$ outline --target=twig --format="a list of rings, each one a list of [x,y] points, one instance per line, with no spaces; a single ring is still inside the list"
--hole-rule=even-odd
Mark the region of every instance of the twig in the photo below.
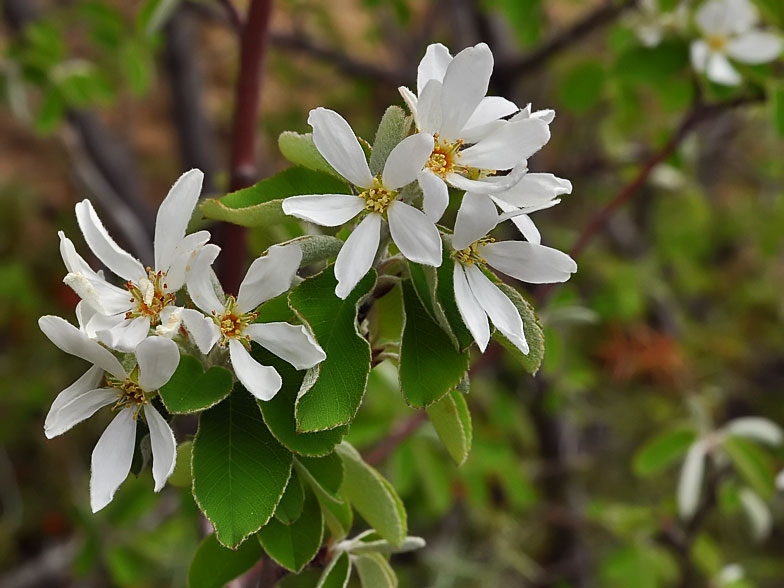
[[[231,0],[219,0],[219,2],[224,8],[229,21],[234,28],[239,32],[241,32],[243,28],[243,24],[242,19],[238,11]]]
[[[256,132],[260,93],[263,81],[263,61],[266,51],[269,24],[272,8],[272,0],[252,0],[240,39],[240,66],[236,84],[234,113],[231,138],[230,179],[230,190],[236,190],[247,187],[257,179],[256,146]],[[243,274],[245,262],[244,255],[246,247],[246,230],[242,227],[223,223],[220,227],[218,240],[224,252],[221,258],[219,270],[222,283],[227,291],[236,293]]]
[[[406,439],[420,427],[427,419],[427,414],[425,410],[420,410],[397,424],[389,435],[377,446],[365,455],[365,461],[371,465],[375,465],[381,462],[391,453]]]

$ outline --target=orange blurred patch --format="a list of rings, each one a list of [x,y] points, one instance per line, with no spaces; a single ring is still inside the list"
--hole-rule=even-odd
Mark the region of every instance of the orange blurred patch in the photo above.
[[[682,378],[685,372],[685,361],[681,350],[675,338],[667,333],[653,329],[646,324],[639,324],[626,328],[613,326],[605,343],[600,346],[597,354],[600,360],[604,362],[607,370],[615,380],[625,382],[635,380],[652,380],[658,383],[670,384]]]

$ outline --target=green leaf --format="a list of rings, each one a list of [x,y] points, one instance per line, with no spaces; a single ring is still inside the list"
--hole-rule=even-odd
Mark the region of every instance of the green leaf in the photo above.
[[[381,555],[377,553],[359,555],[354,561],[354,565],[357,570],[362,588],[396,588],[398,585],[398,580],[388,561]]]
[[[353,525],[353,510],[347,499],[342,502],[336,502],[326,497],[322,494],[317,493],[317,497],[321,506],[325,522],[330,531],[334,541],[338,541],[346,537]]]
[[[257,227],[294,221],[282,211],[282,199],[295,195],[335,193],[348,195],[350,191],[346,183],[326,173],[311,170],[301,167],[293,167],[264,180],[250,187],[230,193],[218,199],[206,199],[201,205],[204,216],[211,219],[224,221],[248,227]]]
[[[332,265],[319,274],[305,280],[289,293],[289,303],[298,315],[311,329],[327,356],[325,360],[307,372],[296,402],[295,413],[299,431],[321,431],[334,428],[348,423],[354,418],[364,395],[370,369],[371,353],[369,342],[360,334],[357,322],[358,306],[375,284],[376,274],[372,269],[357,285],[344,301],[333,294],[337,284]]]
[[[583,114],[596,106],[601,98],[604,84],[605,74],[604,68],[599,61],[584,61],[573,66],[563,77],[560,81],[557,92],[558,98],[565,109],[577,114]]]
[[[729,456],[735,467],[748,484],[765,500],[770,500],[775,492],[775,484],[773,468],[769,457],[757,444],[739,436],[727,436],[723,442],[723,447]]]
[[[303,509],[300,517],[292,523],[287,525],[274,518],[256,534],[268,555],[283,567],[295,573],[299,573],[315,556],[320,548],[323,536],[323,517],[318,501],[312,492],[307,492],[305,498]]]
[[[436,270],[437,277],[436,282],[436,298],[439,304],[435,306],[437,314],[439,306],[443,311],[444,319],[450,327],[458,344],[458,349],[463,350],[469,347],[473,341],[472,336],[463,322],[456,304],[453,285],[454,261],[450,256],[451,246],[451,241],[444,239],[442,263]]]
[[[341,492],[369,524],[385,539],[396,546],[402,544],[407,534],[407,526],[406,513],[402,502],[389,482],[385,479],[373,468],[364,462],[359,454],[350,444],[344,442],[335,449],[343,460],[344,476]]]
[[[265,422],[276,439],[292,452],[306,456],[323,456],[332,452],[337,444],[341,441],[349,429],[346,425],[327,430],[311,432],[298,432],[295,417],[295,405],[305,372],[297,370],[291,365],[258,346],[253,345],[253,357],[261,363],[276,368],[283,381],[281,389],[271,400],[258,402]]]
[[[346,550],[354,555],[369,553],[380,553],[384,554],[401,553],[422,549],[426,544],[425,540],[420,537],[413,536],[409,536],[398,546],[394,546],[385,540],[381,539],[376,532],[371,531],[360,534],[352,540],[352,545]]]
[[[191,486],[192,482],[191,470],[192,440],[181,442],[177,447],[177,454],[175,468],[171,475],[167,481],[170,485],[183,488]]]
[[[351,563],[347,552],[341,552],[327,565],[318,582],[316,588],[346,588],[349,580],[352,569]]]
[[[302,251],[302,258],[300,266],[304,266],[316,262],[325,260],[337,256],[344,243],[341,239],[327,235],[306,235],[308,236],[299,237],[285,243],[296,243]]]
[[[189,567],[187,582],[188,588],[219,588],[251,569],[262,556],[261,546],[255,541],[248,541],[244,543],[236,550],[227,549],[220,544],[214,534],[210,534],[200,544]]]
[[[254,398],[238,384],[231,395],[219,404],[201,414],[198,431],[193,444],[192,468],[193,474],[193,495],[200,508],[216,530],[218,541],[229,547],[236,547],[248,536],[266,524],[272,515],[286,488],[292,469],[292,454],[278,443],[265,426]]]
[[[150,48],[140,41],[130,39],[125,42],[119,52],[120,63],[123,69],[126,80],[132,92],[137,96],[141,96],[147,93],[152,86],[155,74],[155,67],[152,54]]]
[[[614,67],[616,77],[620,80],[628,82],[656,86],[662,83],[668,84],[672,77],[688,65],[688,49],[685,43],[681,42],[664,41],[656,47],[650,48],[637,46],[623,53],[619,58]]]
[[[422,408],[436,402],[457,386],[467,371],[469,363],[469,355],[467,351],[460,353],[453,346],[449,337],[430,316],[420,302],[410,282],[405,280],[402,284],[405,314],[400,353],[399,370],[401,389],[407,403],[414,407]]]
[[[345,537],[350,530],[353,523],[353,512],[348,501],[338,494],[343,481],[343,462],[338,453],[334,452],[328,456],[316,458],[299,456],[295,458],[294,465],[297,471],[315,492],[321,506],[325,521],[335,541]]]
[[[278,145],[282,154],[287,160],[296,165],[316,171],[323,172],[342,178],[323,157],[313,142],[312,133],[302,134],[290,131],[285,131],[278,137]]]
[[[298,466],[298,470],[304,469],[306,475],[310,478],[317,484],[319,489],[330,496],[336,497],[342,485],[344,474],[342,458],[335,452],[323,457],[297,457],[294,464]]]
[[[646,442],[634,456],[633,469],[638,476],[648,477],[659,472],[678,461],[696,439],[696,432],[692,429],[685,426],[662,432]]]
[[[513,303],[520,313],[523,322],[525,338],[529,346],[529,354],[524,354],[498,330],[494,331],[493,338],[500,342],[522,365],[528,373],[535,374],[538,370],[544,357],[544,334],[542,326],[529,302],[515,289],[500,282],[498,286],[502,291]]]
[[[382,172],[387,159],[392,150],[408,135],[411,126],[412,118],[407,118],[403,109],[394,105],[387,108],[379,124],[373,144],[369,165],[372,174],[376,175]]]
[[[275,511],[275,518],[284,524],[289,525],[298,520],[303,511],[305,496],[303,487],[297,475],[292,474],[290,478],[284,494]]]
[[[195,357],[188,355],[181,355],[179,365],[169,381],[160,390],[161,399],[169,412],[173,414],[185,414],[204,410],[222,401],[231,391],[233,383],[233,377],[230,371],[220,366],[214,366],[204,372],[200,361]]]
[[[784,137],[784,83],[778,82],[780,83],[772,83],[769,90],[770,100],[770,105],[774,128],[780,137]]]
[[[442,442],[451,456],[458,465],[462,465],[467,458],[470,451],[472,439],[472,426],[470,413],[463,393],[457,390],[452,390],[439,401],[426,409],[430,420],[433,424]]]

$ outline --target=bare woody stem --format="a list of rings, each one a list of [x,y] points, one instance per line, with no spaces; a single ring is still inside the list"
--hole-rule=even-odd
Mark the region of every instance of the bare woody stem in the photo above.
[[[263,82],[263,61],[266,50],[273,0],[252,0],[246,19],[241,29],[240,44],[240,67],[235,88],[235,104],[230,147],[230,187],[232,191],[247,187],[256,180],[258,173],[256,161],[256,131],[260,95]],[[220,268],[221,281],[228,292],[236,293],[244,272],[246,240],[245,228],[234,225],[223,224],[220,229],[220,241],[223,251]]]

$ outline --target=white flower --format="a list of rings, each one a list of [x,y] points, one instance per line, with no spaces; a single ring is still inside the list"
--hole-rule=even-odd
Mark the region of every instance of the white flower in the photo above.
[[[433,221],[420,211],[398,199],[399,189],[415,180],[433,150],[433,138],[430,134],[420,133],[407,137],[392,150],[379,177],[372,177],[365,155],[350,125],[336,112],[322,108],[311,110],[308,122],[313,128],[313,141],[324,158],[345,178],[359,189],[359,196],[343,194],[304,195],[286,198],[283,202],[283,211],[287,214],[324,226],[338,226],[365,212],[366,216],[353,231],[339,252],[335,265],[335,273],[338,283],[335,294],[344,300],[371,267],[379,246],[382,218],[386,215],[392,240],[406,258],[414,262],[435,266],[441,265],[441,239]]]
[[[530,283],[550,283],[567,281],[577,268],[576,263],[566,254],[554,249],[534,243],[519,241],[496,242],[485,235],[499,223],[499,217],[492,201],[487,195],[466,193],[459,210],[452,239],[453,255],[455,262],[453,275],[455,299],[462,318],[481,350],[485,351],[490,337],[488,317],[497,329],[524,353],[528,354],[529,348],[524,336],[522,319],[514,303],[481,271],[480,266],[486,264],[503,273],[522,281]]]
[[[258,258],[252,263],[240,286],[237,297],[220,295],[212,278],[211,266],[219,252],[219,247],[209,244],[201,249],[188,280],[188,291],[194,303],[212,317],[194,337],[203,353],[207,353],[216,343],[229,349],[229,354],[237,379],[256,397],[265,401],[274,397],[282,385],[281,377],[274,368],[260,364],[249,353],[250,342],[254,341],[300,370],[312,367],[324,360],[326,355],[306,327],[283,322],[253,323],[256,316],[253,311],[262,303],[283,293],[289,289],[301,261],[303,251],[296,245],[276,246],[270,247],[268,254]]]
[[[727,85],[739,85],[742,77],[731,64],[727,57],[746,64],[759,64],[774,60],[782,52],[782,40],[775,35],[755,29],[757,13],[755,8],[749,0],[711,0],[700,7],[696,14],[696,22],[703,38],[693,42],[691,46],[691,59],[694,67],[697,71],[706,73],[707,77],[715,83]]]
[[[441,217],[448,203],[447,184],[459,189],[482,192],[499,189],[499,185],[491,185],[486,180],[498,171],[510,170],[539,150],[550,138],[547,116],[531,116],[530,110],[509,120],[503,118],[519,111],[515,104],[501,97],[485,96],[493,66],[493,54],[485,43],[481,43],[463,50],[453,58],[445,46],[438,44],[430,45],[418,68],[417,95],[404,87],[399,88],[413,115],[419,131],[435,135],[435,146],[425,168],[419,175],[418,180],[424,194],[424,210],[435,222]],[[512,174],[505,177],[506,187],[513,185],[519,176]]]
[[[206,230],[185,236],[185,232],[200,193],[203,176],[201,171],[194,169],[182,175],[174,185],[158,210],[154,239],[155,269],[145,268],[142,263],[118,246],[106,231],[88,199],[76,204],[76,216],[86,242],[97,258],[112,272],[127,281],[124,289],[113,285],[104,279],[102,273],[95,272],[76,251],[71,241],[60,231],[60,251],[69,273],[64,280],[95,312],[84,326],[85,332],[116,350],[131,352],[149,333],[151,327],[161,324],[164,318],[174,307],[176,292],[184,285],[188,268],[199,248],[208,241],[210,236]],[[204,318],[199,312],[179,308],[187,328]],[[166,333],[165,327],[160,334]]]
[[[680,3],[671,11],[662,11],[659,6],[659,0],[640,0],[638,5],[639,11],[631,16],[629,20],[634,29],[637,36],[642,44],[647,47],[654,47],[659,45],[665,34],[672,32],[679,32],[684,29],[688,21],[688,0]]]
[[[135,445],[137,418],[142,413],[149,429],[153,463],[152,469],[156,492],[161,490],[174,468],[176,457],[176,442],[171,428],[150,402],[156,391],[168,381],[176,369],[179,361],[179,352],[176,344],[169,339],[154,336],[144,339],[135,349],[137,367],[129,373],[112,353],[62,318],[50,315],[39,318],[39,326],[44,333],[58,348],[93,364],[79,379],[56,397],[45,420],[44,430],[48,439],[58,436],[91,416],[101,408],[112,404],[119,412],[101,436],[92,453],[90,490],[92,511],[97,512],[108,504],[130,471]]]

